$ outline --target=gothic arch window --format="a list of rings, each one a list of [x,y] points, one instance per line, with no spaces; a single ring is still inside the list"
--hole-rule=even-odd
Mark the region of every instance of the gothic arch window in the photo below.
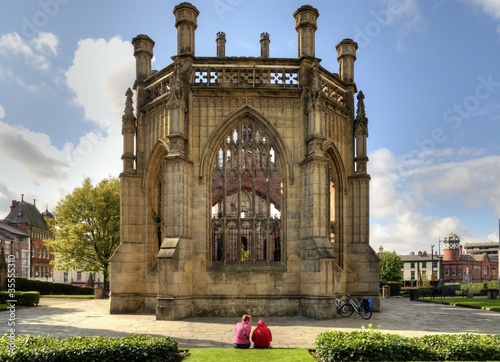
[[[341,196],[340,192],[341,188],[338,181],[338,176],[335,172],[334,164],[330,164],[328,171],[328,189],[327,193],[328,197],[328,212],[329,238],[336,257],[336,264],[343,268],[344,259],[343,261],[343,246],[340,217],[341,203]]]
[[[246,119],[233,127],[223,135],[223,140],[217,149],[212,169],[212,189],[211,257],[212,262],[280,262],[282,258],[281,218],[283,174],[276,147],[263,129],[250,120]]]
[[[146,208],[147,234],[147,243],[146,248],[147,262],[148,266],[152,266],[157,262],[157,258],[162,242],[165,237],[166,233],[165,217],[168,210],[166,203],[165,190],[165,165],[164,158],[167,152],[160,144],[153,152],[146,169],[146,180],[148,200]]]

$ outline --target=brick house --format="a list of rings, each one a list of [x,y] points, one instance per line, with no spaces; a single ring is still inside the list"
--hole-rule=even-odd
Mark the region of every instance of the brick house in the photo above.
[[[402,270],[402,285],[406,287],[416,287],[422,279],[424,273],[428,281],[436,280],[446,284],[455,284],[494,281],[498,280],[498,249],[495,250],[499,243],[466,243],[467,249],[465,254],[458,235],[450,233],[443,240],[444,248],[442,256],[437,253],[433,255],[425,251],[401,256],[404,263]]]
[[[464,254],[462,245],[460,243],[460,239],[456,234],[450,233],[443,239],[444,247],[444,251],[442,261],[442,271],[443,269],[442,280],[446,283],[470,283],[490,281],[496,281],[498,276],[497,274],[498,262],[498,254],[479,253],[469,254]]]
[[[53,217],[47,209],[43,214],[37,208],[35,202],[32,204],[24,200],[23,194],[21,201],[13,200],[10,209],[10,213],[3,219],[3,223],[22,231],[30,236],[30,267],[27,278],[44,280],[48,281],[53,279],[53,268],[50,263],[54,256],[49,249],[45,246],[43,241],[51,238],[52,236],[44,219],[46,217]]]
[[[21,277],[28,278],[31,263],[30,258],[30,237],[29,233],[25,232],[6,223],[0,222],[0,246],[4,251],[4,256],[15,263],[15,275]]]

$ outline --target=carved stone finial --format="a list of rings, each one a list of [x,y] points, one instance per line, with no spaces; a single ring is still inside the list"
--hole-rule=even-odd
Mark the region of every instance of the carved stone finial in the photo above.
[[[122,134],[124,134],[127,130],[131,130],[133,133],[135,130],[135,123],[136,119],[134,114],[133,103],[133,93],[131,89],[132,88],[128,88],[125,94],[126,98],[124,114],[122,117]]]
[[[366,116],[364,101],[364,95],[362,91],[360,91],[357,96],[357,113],[356,117],[354,121],[354,127],[356,131],[358,128],[362,128],[365,132],[363,132],[367,134],[368,130],[368,119]]]

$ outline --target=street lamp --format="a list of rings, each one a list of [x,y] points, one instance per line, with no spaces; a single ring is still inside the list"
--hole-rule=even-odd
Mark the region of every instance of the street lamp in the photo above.
[[[431,286],[434,287],[434,276],[433,269],[434,271],[433,262],[433,251],[434,245],[431,245]]]

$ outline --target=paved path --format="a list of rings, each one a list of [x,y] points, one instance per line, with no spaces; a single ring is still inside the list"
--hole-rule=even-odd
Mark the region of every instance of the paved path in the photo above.
[[[109,315],[109,300],[87,300],[42,298],[39,306],[31,308],[18,308],[15,312],[16,334],[43,335],[52,335],[56,337],[77,336],[125,336],[133,333],[160,336],[170,336],[179,342],[181,348],[196,347],[231,347],[235,324],[238,320],[234,318],[196,318],[179,321],[157,321],[154,315]],[[329,320],[317,320],[301,317],[270,317],[264,319],[273,332],[273,347],[300,347],[313,348],[317,334],[327,330],[337,330],[344,331],[359,330],[363,325],[366,329],[369,323],[383,332],[394,333],[407,336],[420,336],[428,334],[449,333],[477,333],[496,334],[500,333],[500,313],[466,308],[426,303],[399,298],[381,299],[382,312],[373,314],[372,318],[367,321],[356,315],[348,318],[337,318]],[[9,312],[0,312],[0,334],[8,333]],[[256,326],[259,316],[253,316],[252,327]]]

